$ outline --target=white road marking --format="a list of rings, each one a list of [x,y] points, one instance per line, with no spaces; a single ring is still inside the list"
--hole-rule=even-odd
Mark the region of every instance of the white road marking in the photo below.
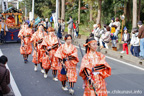
[[[11,72],[7,64],[6,65],[7,68],[10,72],[10,84],[15,95],[16,96],[22,96],[17,86],[17,84],[16,84]],[[3,54],[0,48],[0,56],[4,55]]]

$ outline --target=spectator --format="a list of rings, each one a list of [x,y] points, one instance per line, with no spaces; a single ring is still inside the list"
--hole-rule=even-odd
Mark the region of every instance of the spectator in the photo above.
[[[98,47],[100,45],[99,41],[100,37],[101,33],[100,35],[101,31],[101,25],[100,23],[96,26],[98,27],[94,30],[93,34],[94,34],[95,41],[96,39],[97,42]]]
[[[0,36],[1,43],[5,43],[5,38],[7,31],[8,33],[8,28],[6,22],[5,24],[4,19],[3,17],[1,21],[0,19],[0,30],[1,38]]]
[[[5,67],[7,66],[5,66],[8,61],[7,57],[3,55],[3,56],[0,57],[0,96],[13,96],[14,95],[12,91],[11,90],[8,85],[10,84],[10,73],[8,69]]]
[[[28,17],[26,21],[29,25],[30,23],[29,18]]]
[[[50,19],[51,27],[52,27],[53,20],[53,16],[51,15]]]
[[[58,29],[57,36],[61,39],[62,39],[61,26],[61,19],[59,17],[58,22]]]
[[[77,20],[76,23],[76,30],[75,28],[76,33],[76,37],[78,37],[79,33],[79,25]]]
[[[62,21],[61,26],[61,32],[64,33],[65,29],[65,24],[64,19],[60,20]]]
[[[144,27],[141,21],[138,22],[139,32],[138,37],[140,40],[140,54],[139,52],[140,57],[139,58],[143,60],[144,58]]]
[[[73,23],[73,27],[74,31],[73,30],[74,34],[74,37],[76,37],[76,27],[75,23]]]
[[[118,17],[117,16],[115,23],[114,21],[114,25],[116,26],[116,31],[114,35],[117,36],[118,36],[118,34],[120,30],[120,25],[121,25]]]
[[[128,54],[128,45],[130,42],[130,35],[127,31],[127,29],[128,28],[124,27],[124,33],[122,39],[123,43],[124,41],[123,47],[123,51],[120,53],[125,53],[125,49],[126,50],[126,54]]]
[[[73,29],[73,20],[71,15],[69,18],[69,21],[67,22],[68,26],[68,34],[71,34],[73,37],[72,33]]]
[[[101,44],[101,48],[107,48],[108,50],[108,44],[110,40],[110,35],[111,35],[110,31],[110,27],[108,25],[106,28],[106,32],[103,33],[105,34],[101,37],[100,41],[103,41],[99,43],[101,43],[100,46]]]
[[[51,27],[51,25],[49,21],[48,23],[48,18],[46,18],[44,23],[46,30],[50,27]]]
[[[114,24],[115,20],[114,16],[111,20],[111,23],[109,25],[110,29]]]
[[[30,22],[29,27],[32,29],[33,33],[36,31],[35,19],[34,19]]]
[[[93,27],[92,33],[90,33],[90,37],[94,37],[94,32],[95,32],[97,28],[97,24],[94,24]]]
[[[131,46],[130,50],[132,55],[138,57],[139,55],[139,46],[140,48],[139,43],[139,38],[137,37],[138,35],[138,29],[137,28],[133,28],[132,30],[132,34],[131,43],[130,41]]]
[[[120,29],[120,25],[119,18],[118,19],[117,17],[115,22],[113,17],[112,19],[111,22],[109,25],[111,28],[111,37],[112,43],[112,47],[114,51],[117,51],[117,42],[118,34]]]

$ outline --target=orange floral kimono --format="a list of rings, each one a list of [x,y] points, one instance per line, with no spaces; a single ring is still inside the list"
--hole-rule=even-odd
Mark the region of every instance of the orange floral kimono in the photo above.
[[[59,63],[58,78],[60,81],[64,81],[67,80],[66,76],[68,77],[68,81],[71,82],[72,82],[76,83],[77,79],[77,72],[76,68],[77,64],[79,61],[77,53],[77,48],[73,45],[72,44],[68,46],[66,43],[62,45],[60,46],[62,47],[59,47],[55,55],[56,57],[62,59],[62,60],[67,57],[70,56],[72,56],[76,58],[72,60],[67,60],[65,63],[66,68],[67,72],[67,73],[68,74],[64,75],[61,74],[62,65],[60,64]]]
[[[84,73],[84,69],[86,68],[91,74],[90,75],[94,83],[95,88],[98,94],[98,96],[107,96],[107,92],[105,80],[104,80],[105,78],[110,76],[111,74],[111,68],[105,60],[105,56],[98,52],[94,53],[88,53],[83,57],[82,61],[79,75],[83,78],[85,86],[84,95],[82,96],[96,96],[92,87],[93,86],[90,86]],[[95,66],[99,66],[100,65],[104,65],[105,67],[105,69],[103,69],[96,71],[92,72],[92,68],[97,67]],[[98,72],[99,72],[99,74],[95,74]]]
[[[34,47],[35,51],[34,49],[32,56],[33,56],[33,58],[32,62],[36,64],[40,63],[41,61],[42,63],[42,59],[44,51],[45,50],[43,50],[40,48],[42,43],[41,44],[37,44],[37,46],[35,46],[36,43],[40,40],[47,36],[47,33],[46,32],[42,33],[43,32],[36,31],[33,35],[31,39],[31,42],[34,42],[34,46],[35,48]]]
[[[30,39],[31,39],[32,33],[32,31],[29,27],[28,29],[22,28],[19,33],[18,36],[20,39],[21,37],[21,42],[20,53],[23,54],[31,54],[32,50],[32,47]]]
[[[48,52],[49,54],[50,55],[46,55],[46,53],[43,54],[42,63],[43,68],[46,69],[50,69],[51,68],[53,70],[58,70],[58,57],[57,59],[54,55],[56,52],[58,48],[55,48],[53,49]],[[49,35],[45,37],[42,43],[42,47],[44,45],[45,47],[46,45],[48,49],[48,47],[52,47],[52,46],[59,43],[57,37],[56,36],[52,37]]]

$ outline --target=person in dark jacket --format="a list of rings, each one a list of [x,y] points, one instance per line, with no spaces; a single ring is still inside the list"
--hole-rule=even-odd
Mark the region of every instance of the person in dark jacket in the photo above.
[[[3,55],[3,56],[0,57],[0,96],[13,96],[13,92],[11,90],[8,85],[10,84],[10,73],[8,69],[5,67],[7,66],[5,66],[8,61],[7,57]]]
[[[124,27],[124,33],[122,39],[123,43],[124,41],[123,47],[123,51],[120,53],[124,53],[126,49],[126,54],[128,54],[128,45],[130,42],[130,35],[127,31],[127,29],[128,28]]]
[[[139,58],[143,60],[144,58],[144,26],[141,21],[138,22],[139,32],[138,37],[140,40],[140,54],[139,52],[140,57]]]
[[[58,29],[57,36],[61,39],[62,39],[62,35],[61,28],[61,19],[59,17],[58,22]]]

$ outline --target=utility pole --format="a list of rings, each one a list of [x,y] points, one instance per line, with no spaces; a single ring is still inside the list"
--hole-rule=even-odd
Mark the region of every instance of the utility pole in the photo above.
[[[17,0],[17,9],[19,9],[19,0]]]
[[[32,0],[32,20],[34,17],[34,0]]]
[[[58,19],[59,13],[58,15],[59,12],[59,8],[58,10],[59,6],[59,0],[56,0],[56,23],[58,23]]]
[[[27,11],[26,0],[25,3],[25,19],[27,16]]]

